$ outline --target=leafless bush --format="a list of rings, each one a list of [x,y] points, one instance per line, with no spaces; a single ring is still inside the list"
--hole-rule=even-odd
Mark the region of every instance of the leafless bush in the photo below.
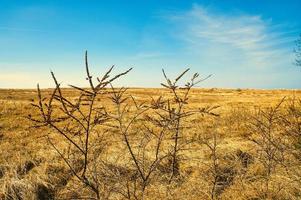
[[[220,132],[217,127],[217,124],[213,124],[215,125],[205,128],[205,132],[199,133],[197,137],[197,142],[202,146],[200,147],[205,147],[203,152],[208,152],[209,160],[204,160],[201,164],[205,166],[204,169],[203,174],[205,182],[207,182],[208,188],[205,192],[208,196],[208,199],[213,199],[211,200],[219,199],[224,190],[229,187],[232,183],[237,173],[235,165],[240,158],[236,155],[227,155],[225,151],[224,153],[221,147],[222,147],[223,138],[220,134]]]
[[[67,143],[68,148],[58,147],[52,139],[50,135],[46,136],[50,144],[56,151],[68,166],[74,176],[94,193],[97,199],[101,198],[99,185],[97,177],[91,175],[93,169],[89,169],[91,163],[93,162],[94,158],[93,154],[98,154],[104,150],[105,144],[103,137],[102,136],[106,133],[100,133],[97,127],[102,125],[109,120],[105,106],[100,106],[95,104],[96,98],[100,96],[104,96],[107,92],[106,86],[107,86],[120,77],[128,73],[131,69],[128,70],[111,78],[112,67],[106,72],[102,78],[97,78],[97,84],[94,83],[90,74],[88,64],[87,51],[85,55],[86,73],[90,88],[86,89],[71,85],[70,86],[79,92],[76,100],[71,99],[67,99],[64,95],[63,91],[53,72],[51,74],[55,84],[55,88],[49,97],[43,97],[38,84],[37,90],[38,94],[38,104],[31,104],[41,112],[38,117],[29,116],[29,119],[35,123],[34,127],[50,127],[54,132],[56,134],[60,135],[64,142]],[[90,141],[94,137],[96,141]],[[66,150],[64,152],[60,149]]]
[[[219,184],[220,168],[220,157],[217,152],[219,144],[219,140],[218,135],[215,130],[213,132],[209,134],[205,134],[203,133],[198,136],[198,141],[201,145],[205,145],[205,146],[209,151],[210,162],[209,163],[205,163],[208,169],[206,173],[210,187],[209,191],[209,195],[212,200],[216,199],[218,195],[217,191],[220,183]]]
[[[300,169],[301,163],[301,102],[299,99],[293,98],[289,100],[285,108],[285,112],[283,116],[282,117],[282,123],[283,123],[282,127],[285,134],[285,136],[287,136],[289,141],[287,145],[287,150],[289,151],[289,155],[291,155],[290,159],[287,159],[286,165],[287,167],[287,174],[288,172],[290,178],[297,184],[298,191],[301,195],[300,185],[301,187],[301,167]]]
[[[274,176],[279,169],[279,171],[285,167],[285,161],[287,157],[287,139],[283,133],[281,128],[282,126],[282,118],[283,114],[281,111],[281,106],[284,101],[284,97],[275,107],[271,107],[267,109],[259,109],[258,113],[253,117],[253,121],[249,126],[251,133],[252,133],[249,139],[255,144],[257,152],[257,156],[256,160],[263,168],[263,174],[257,174],[257,180],[263,180],[263,187],[259,187],[258,182],[256,182],[256,186],[253,186],[259,191],[258,195],[260,198],[269,199],[275,198],[285,187],[275,180]]]
[[[283,123],[284,123],[285,133],[291,138],[292,146],[290,146],[292,154],[298,159],[301,159],[301,100],[296,99],[294,98],[289,101],[286,107],[286,111],[285,116],[282,117]]]
[[[212,76],[210,75],[205,78],[199,78],[199,74],[195,73],[190,80],[184,86],[180,86],[178,83],[181,78],[190,70],[187,69],[172,81],[168,78],[166,74],[163,69],[163,74],[167,83],[161,83],[161,85],[169,90],[173,97],[163,101],[159,99],[157,104],[160,104],[159,108],[163,114],[162,117],[169,123],[168,127],[171,133],[172,142],[169,149],[171,159],[170,161],[171,165],[171,169],[170,182],[175,177],[180,176],[180,170],[181,154],[194,139],[185,134],[185,129],[190,128],[184,126],[184,122],[186,118],[190,117],[196,114],[205,114],[218,116],[212,111],[218,107],[207,107],[196,109],[191,109],[187,108],[189,100],[189,94],[192,88],[201,82]]]
[[[169,183],[174,176],[178,176],[180,172],[180,167],[179,152],[184,150],[185,144],[193,142],[187,140],[187,137],[182,133],[183,129],[182,120],[197,113],[208,114],[215,114],[211,112],[213,108],[209,107],[197,110],[184,110],[185,104],[188,104],[188,98],[189,92],[193,86],[203,80],[196,80],[199,74],[195,74],[189,83],[184,87],[180,88],[176,84],[188,70],[185,70],[181,75],[177,77],[173,83],[168,78],[163,70],[163,73],[168,85],[161,84],[170,90],[173,96],[172,100],[161,96],[157,98],[152,98],[151,103],[141,102],[136,101],[134,97],[129,95],[125,95],[127,89],[123,88],[117,90],[112,87],[113,93],[111,98],[115,106],[115,115],[111,117],[116,120],[117,124],[115,126],[120,134],[121,138],[127,149],[136,172],[138,185],[134,185],[134,192],[127,191],[127,199],[134,195],[134,198],[143,198],[146,187],[151,183],[159,167],[161,172],[169,174]],[[137,197],[136,192],[140,188],[140,197]],[[164,163],[171,166],[163,167]],[[186,140],[184,145],[184,140]]]
[[[123,196],[129,199],[143,199],[145,190],[152,180],[152,176],[156,170],[159,164],[165,156],[162,153],[162,145],[166,127],[163,126],[155,131],[151,128],[151,124],[147,119],[147,113],[150,112],[151,107],[143,102],[137,102],[134,97],[125,95],[126,89],[124,88],[116,89],[112,86],[112,91],[111,100],[115,106],[115,110],[111,117],[115,123],[113,127],[119,134],[120,139],[125,146],[132,164],[133,174],[126,181],[125,191],[122,192]]]

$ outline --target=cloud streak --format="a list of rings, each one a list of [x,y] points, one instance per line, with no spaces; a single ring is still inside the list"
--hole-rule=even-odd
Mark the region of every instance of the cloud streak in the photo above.
[[[192,9],[185,13],[170,16],[170,19],[177,24],[179,30],[185,30],[180,32],[180,37],[186,41],[189,47],[193,48],[197,52],[199,52],[200,56],[205,59],[210,59],[218,55],[222,62],[219,64],[226,65],[242,65],[245,67],[254,67],[262,69],[281,64],[288,64],[292,53],[291,47],[295,38],[291,36],[292,31],[280,31],[281,25],[274,25],[271,19],[264,20],[260,15],[251,15],[241,14],[235,15],[215,12],[207,8],[195,4]]]

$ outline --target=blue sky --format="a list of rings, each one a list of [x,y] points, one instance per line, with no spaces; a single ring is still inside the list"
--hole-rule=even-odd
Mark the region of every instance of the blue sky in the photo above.
[[[130,74],[115,84],[119,85],[145,87],[160,87],[160,82],[164,80],[160,70],[164,68],[170,76],[174,76],[190,66],[192,72],[198,72],[203,76],[213,74],[212,78],[201,84],[200,87],[245,88],[301,88],[301,69],[293,65],[294,57],[293,51],[294,43],[301,31],[301,0],[295,0],[206,0],[202,1],[150,0],[131,1],[111,0],[104,1],[88,0],[57,0],[25,1],[0,0],[0,88],[33,88],[38,81],[44,88],[53,86],[49,71],[53,70],[64,84],[76,84],[82,86],[86,85],[84,73],[84,51],[88,50],[91,70],[95,75],[99,75],[115,63],[117,73],[131,67],[135,68]]]

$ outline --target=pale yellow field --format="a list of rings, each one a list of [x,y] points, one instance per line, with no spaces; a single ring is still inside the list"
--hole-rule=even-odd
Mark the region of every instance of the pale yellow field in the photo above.
[[[248,126],[258,109],[265,109],[279,103],[286,96],[286,100],[283,104],[283,111],[292,99],[301,99],[301,90],[262,90],[244,89],[240,90],[222,89],[193,89],[190,95],[188,108],[195,108],[209,106],[220,106],[214,111],[220,117],[204,116],[197,116],[185,121],[186,125],[192,127],[187,129],[187,135],[204,135],[210,142],[213,134],[217,132],[219,144],[217,152],[220,157],[219,161],[224,170],[236,169],[232,173],[231,179],[217,197],[210,196],[211,189],[210,164],[210,150],[204,145],[192,143],[184,154],[185,158],[180,167],[183,178],[169,185],[162,180],[154,180],[145,191],[144,199],[285,199],[301,199],[299,171],[301,164],[287,156],[289,165],[285,167],[277,165],[271,179],[269,195],[264,197],[264,181],[254,178],[264,172],[261,165],[257,161],[260,157],[255,145],[247,139],[252,133]],[[89,199],[89,190],[80,184],[72,174],[67,166],[46,139],[45,135],[50,133],[59,147],[64,148],[63,139],[48,128],[32,128],[33,123],[26,118],[29,114],[34,115],[38,112],[30,104],[37,101],[36,90],[0,90],[0,199]],[[129,155],[113,132],[105,137],[110,147],[104,154],[104,159],[113,163],[112,155],[121,157],[116,162],[118,166],[125,162],[125,167],[130,166],[130,161],[125,158]],[[166,89],[129,89],[127,93],[133,95],[139,102],[149,101],[150,97],[167,96],[171,95]],[[238,167],[239,151],[246,153],[252,157],[252,164],[245,168]],[[115,194],[113,188],[111,194],[106,196],[107,199],[126,199],[121,195]],[[64,89],[64,94],[70,98],[79,93],[70,89]],[[111,187],[110,181],[103,180],[103,193],[108,192],[107,188]],[[97,99],[97,104],[106,101],[110,102],[109,98]],[[291,165],[294,172],[294,176],[286,172]],[[43,94],[51,93],[52,89],[42,90]]]

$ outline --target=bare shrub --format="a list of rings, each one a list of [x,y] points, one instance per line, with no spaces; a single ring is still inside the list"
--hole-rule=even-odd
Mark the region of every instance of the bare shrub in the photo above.
[[[190,80],[183,86],[179,86],[179,80],[190,70],[186,68],[186,70],[173,80],[169,79],[163,69],[163,73],[164,77],[165,77],[166,83],[160,83],[163,87],[167,88],[172,95],[172,98],[167,99],[164,101],[160,101],[161,104],[160,109],[163,114],[163,118],[169,122],[169,128],[172,140],[169,152],[170,152],[171,174],[169,179],[171,182],[173,178],[180,175],[180,167],[182,154],[190,143],[193,142],[193,137],[189,136],[184,132],[190,127],[186,127],[184,121],[189,117],[196,114],[206,114],[216,116],[218,115],[212,111],[218,107],[205,107],[197,109],[189,109],[187,105],[189,101],[189,94],[192,88],[201,82],[212,76],[210,75],[205,78],[199,78],[199,74],[195,73]]]
[[[282,128],[282,117],[281,106],[284,101],[284,97],[276,106],[265,109],[259,109],[255,116],[254,115],[253,120],[249,126],[251,132],[250,141],[254,144],[257,151],[256,161],[258,165],[257,166],[259,171],[255,174],[256,178],[253,183],[254,187],[257,192],[257,196],[264,199],[275,199],[282,191],[286,189],[285,187],[277,177],[276,174],[285,171],[285,163],[287,156],[287,139],[283,133]]]
[[[102,195],[100,192],[100,186],[98,181],[97,174],[93,173],[93,169],[89,168],[94,161],[94,155],[98,155],[105,150],[105,143],[104,138],[105,132],[100,132],[97,128],[105,123],[108,119],[108,115],[104,106],[100,106],[95,104],[96,99],[107,94],[106,86],[107,86],[120,77],[128,73],[131,69],[112,77],[110,77],[113,67],[112,67],[106,72],[102,78],[97,78],[98,83],[94,83],[90,74],[87,55],[87,51],[85,55],[86,72],[87,80],[90,84],[88,89],[70,85],[73,88],[78,92],[78,97],[75,99],[67,99],[64,95],[63,91],[53,72],[51,74],[55,84],[55,88],[49,97],[43,97],[38,84],[37,90],[38,94],[38,103],[32,105],[40,111],[39,116],[35,117],[30,115],[29,119],[35,123],[35,127],[39,128],[44,127],[50,127],[56,135],[59,135],[67,147],[59,147],[51,136],[52,135],[46,135],[48,142],[51,145],[64,161],[74,176],[95,194],[95,198],[100,199]]]
[[[282,119],[284,124],[285,132],[290,138],[293,145],[290,146],[291,151],[295,158],[297,159],[301,159],[301,100],[299,100],[294,98],[294,99],[289,100],[288,104],[286,106],[286,111],[285,116],[282,117]]]
[[[152,129],[147,117],[147,112],[150,112],[151,107],[143,102],[138,103],[134,97],[125,95],[126,90],[125,88],[115,89],[112,86],[112,94],[111,99],[115,107],[115,113],[111,118],[115,120],[115,124],[113,126],[117,131],[124,146],[125,146],[132,164],[130,169],[133,169],[132,175],[126,181],[126,191],[122,192],[123,196],[129,199],[143,199],[145,190],[152,180],[153,176],[152,176],[165,155],[162,154],[162,145],[165,134],[165,126],[161,127],[155,131]]]
[[[286,164],[285,163],[289,177],[294,181],[292,182],[296,183],[295,187],[300,196],[301,194],[301,189],[300,191],[301,183],[301,167],[300,169],[301,163],[301,102],[299,99],[293,98],[286,101],[288,102],[285,107],[285,112],[283,116],[282,117],[282,123],[283,123],[282,127],[285,134],[288,138],[289,141],[287,145],[287,149],[289,152],[290,157],[287,159]]]
[[[224,190],[228,188],[232,183],[237,173],[235,165],[236,163],[236,156],[228,154],[221,147],[223,141],[223,137],[221,136],[220,131],[217,127],[219,126],[215,122],[212,126],[205,128],[205,132],[198,133],[197,141],[200,145],[204,147],[204,152],[208,152],[208,157],[210,158],[204,160],[201,164],[204,165],[203,172],[202,172],[204,179],[208,186],[207,187],[208,189],[204,192],[208,195],[208,199],[213,199],[211,200],[219,199]]]
[[[180,174],[180,152],[184,150],[185,146],[193,141],[182,133],[184,127],[181,120],[198,113],[215,115],[211,112],[214,108],[205,108],[197,110],[184,110],[184,105],[188,103],[188,97],[190,89],[202,80],[196,80],[199,74],[195,74],[190,82],[185,87],[180,88],[176,84],[188,70],[185,70],[181,75],[177,77],[173,83],[167,78],[164,72],[163,73],[168,85],[162,84],[163,86],[168,88],[172,95],[171,99],[161,96],[152,99],[150,103],[144,102],[139,102],[132,96],[126,94],[126,88],[115,89],[112,86],[112,95],[111,99],[115,107],[115,113],[111,118],[116,120],[114,127],[118,132],[126,148],[136,175],[127,183],[127,191],[124,196],[130,200],[132,195],[134,198],[143,199],[146,188],[156,179],[164,181],[165,176],[170,184],[172,179]]]

